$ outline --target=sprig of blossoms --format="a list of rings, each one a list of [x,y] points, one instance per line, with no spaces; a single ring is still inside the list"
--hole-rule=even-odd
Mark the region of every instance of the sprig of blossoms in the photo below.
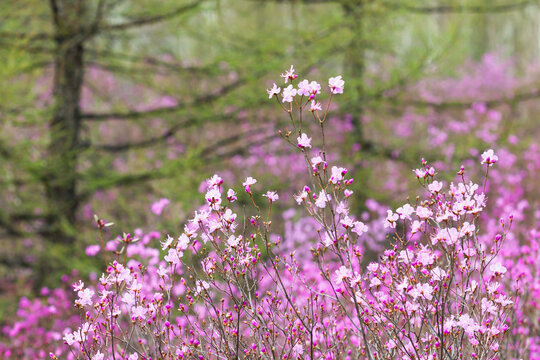
[[[309,172],[311,187],[305,186],[294,197],[318,227],[319,242],[311,248],[312,258],[298,261],[295,251],[284,253],[280,237],[270,237],[270,211],[264,216],[250,189],[258,181],[248,176],[242,185],[252,201],[253,212],[240,221],[231,204],[237,198],[233,189],[227,192],[227,201],[222,201],[222,179],[216,175],[209,180],[203,207],[194,214],[177,240],[168,236],[160,245],[167,252],[163,257],[145,248],[145,241],[129,244],[125,253],[148,259],[147,267],[133,259],[124,264],[114,261],[100,279],[98,292],[80,282],[73,287],[78,296],[76,304],[85,312],[78,330],[66,330],[64,340],[73,353],[96,359],[114,357],[131,358],[200,359],[238,358],[249,359],[340,359],[345,357],[368,359],[494,359],[506,340],[512,320],[511,313],[515,297],[500,286],[510,271],[498,254],[509,229],[504,220],[500,220],[501,234],[492,242],[482,242],[479,237],[481,231],[480,216],[486,206],[484,188],[463,179],[447,184],[437,181],[435,169],[424,161],[415,174],[427,190],[424,197],[388,212],[384,223],[392,232],[391,243],[378,260],[364,264],[362,239],[371,236],[370,229],[351,212],[352,178],[346,168],[330,164],[323,146],[316,150],[300,122],[291,117],[297,143],[292,142],[287,131],[283,137],[304,156]],[[329,80],[331,94],[343,93],[344,80],[339,76]],[[302,96],[315,95],[317,87],[306,80],[299,88]],[[280,198],[275,191],[266,191],[268,209]],[[291,97],[291,110],[308,111],[306,104],[293,103],[291,89],[285,97]],[[292,67],[281,76],[292,82],[296,76]],[[497,160],[493,153],[481,160],[491,166]],[[326,114],[319,118],[313,113],[323,132]],[[125,334],[138,334],[136,341]]]

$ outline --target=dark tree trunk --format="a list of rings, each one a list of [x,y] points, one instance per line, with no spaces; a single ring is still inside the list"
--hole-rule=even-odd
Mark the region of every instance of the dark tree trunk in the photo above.
[[[51,8],[53,15],[56,37],[56,49],[54,61],[54,88],[53,92],[54,106],[50,129],[49,159],[45,182],[47,202],[50,215],[48,222],[48,237],[52,242],[70,243],[74,241],[74,226],[79,203],[77,197],[77,163],[80,150],[80,137],[81,121],[79,105],[84,74],[84,54],[83,1],[69,0],[61,1],[51,0]]]
[[[346,104],[345,110],[350,114],[353,127],[352,137],[354,142],[362,145],[364,151],[370,151],[365,146],[366,142],[364,136],[362,120],[366,104],[366,98],[364,85],[365,77],[366,58],[365,53],[365,35],[364,24],[366,17],[366,9],[364,4],[364,0],[341,0],[341,6],[353,36],[346,49],[344,55],[344,65],[347,84],[347,92],[350,102]],[[367,210],[365,203],[368,197],[365,189],[368,188],[367,177],[362,174],[363,169],[359,167],[355,179],[357,179],[357,188],[355,206],[355,211],[360,214]]]
[[[352,95],[352,100],[346,109],[352,114],[352,121],[354,128],[354,137],[359,143],[363,143],[362,119],[365,99],[364,86],[365,58],[365,48],[363,23],[365,18],[363,0],[342,0],[341,3],[342,8],[353,36],[345,51],[345,60],[344,58],[345,72],[347,75],[349,84],[351,85],[347,91]]]

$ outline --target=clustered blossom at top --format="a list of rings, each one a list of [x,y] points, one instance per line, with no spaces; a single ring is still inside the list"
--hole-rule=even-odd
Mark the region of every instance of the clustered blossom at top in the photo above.
[[[281,93],[283,103],[292,103],[296,96],[306,97],[310,102],[310,111],[318,111],[322,110],[321,104],[314,100],[316,96],[321,93],[321,86],[317,81],[301,80],[298,84],[296,89],[292,83],[298,77],[295,73],[294,65],[291,65],[290,69],[280,76],[284,78],[285,84],[290,83],[283,91],[274,83],[272,88],[266,90],[270,98],[275,96],[278,97]],[[341,76],[331,77],[327,83],[332,94],[343,94],[344,86],[345,83]]]

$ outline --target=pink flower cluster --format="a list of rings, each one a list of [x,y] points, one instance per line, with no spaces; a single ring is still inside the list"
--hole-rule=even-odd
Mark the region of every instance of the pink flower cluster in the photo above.
[[[463,167],[453,182],[437,180],[437,168],[426,161],[414,173],[424,190],[424,196],[387,212],[384,225],[391,233],[390,244],[376,261],[366,261],[362,242],[373,230],[351,211],[353,178],[347,168],[331,164],[326,153],[324,132],[328,113],[307,106],[322,92],[317,82],[304,80],[295,89],[293,83],[297,77],[292,66],[282,76],[290,86],[282,92],[276,85],[268,91],[270,97],[283,98],[279,103],[290,118],[292,131],[282,130],[280,135],[305,161],[310,177],[294,198],[309,216],[319,238],[309,250],[311,256],[298,257],[301,249],[290,248],[278,237],[272,236],[271,209],[280,196],[274,191],[258,191],[256,179],[247,176],[240,195],[233,189],[225,189],[223,179],[216,175],[207,181],[204,206],[195,213],[178,236],[167,236],[157,245],[159,234],[136,234],[136,239],[124,236],[117,241],[122,248],[114,251],[117,257],[93,285],[76,282],[73,287],[74,303],[81,315],[77,324],[71,323],[55,333],[55,340],[65,343],[65,348],[51,347],[51,358],[118,359],[418,359],[504,359],[514,348],[515,309],[523,292],[504,254],[504,244],[510,237],[513,218],[496,219],[496,234],[486,234],[481,221],[487,205],[487,172],[499,159],[492,150],[486,151],[479,160],[486,168],[482,185],[466,180]],[[316,135],[308,136],[303,111],[321,128],[320,147],[311,147]],[[330,79],[327,110],[334,95],[343,93],[344,81],[339,76]],[[235,205],[240,196],[247,197],[253,206],[248,210]]]

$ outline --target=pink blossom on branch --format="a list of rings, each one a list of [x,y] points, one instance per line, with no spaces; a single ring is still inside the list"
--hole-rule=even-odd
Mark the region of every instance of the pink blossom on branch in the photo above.
[[[300,137],[297,138],[298,143],[298,147],[303,148],[311,148],[311,144],[312,138],[310,138],[304,133],[302,133]]]
[[[164,243],[165,257],[145,241],[129,244],[127,264],[113,262],[100,279],[94,295],[80,282],[75,289],[82,292],[78,300],[85,308],[79,323],[61,333],[74,356],[111,358],[116,348],[136,350],[141,358],[234,358],[257,359],[273,358],[273,352],[287,354],[287,359],[340,359],[346,357],[364,359],[486,359],[509,358],[505,349],[519,349],[517,338],[530,339],[525,328],[513,333],[519,313],[513,307],[521,289],[514,288],[517,278],[531,269],[524,261],[516,267],[502,255],[509,232],[507,216],[480,219],[488,203],[481,187],[460,177],[448,186],[429,177],[436,177],[435,169],[424,162],[420,171],[425,195],[388,213],[384,224],[393,230],[387,248],[366,266],[364,241],[382,232],[382,224],[369,228],[353,214],[352,193],[347,191],[353,179],[345,179],[346,168],[326,163],[320,155],[311,159],[303,153],[307,162],[309,182],[294,199],[305,208],[317,235],[308,257],[299,258],[301,246],[286,248],[290,244],[298,244],[304,229],[300,227],[295,236],[274,235],[268,215],[257,207],[234,207],[221,199],[222,183],[215,178],[202,200],[205,204],[187,224],[177,241],[167,238]],[[248,177],[242,184],[250,195],[255,179]],[[276,192],[268,191],[263,195],[271,201],[278,200]],[[536,254],[535,249],[517,247],[513,250]],[[494,233],[486,232],[485,223],[497,229]],[[125,334],[137,333],[137,342]],[[308,110],[303,104],[298,104],[299,111]],[[227,191],[227,197],[234,197],[234,192]]]
[[[287,83],[288,81],[292,81],[291,82],[299,76],[295,74],[295,70],[293,65],[291,65],[290,69],[285,71],[286,72],[280,75],[283,79],[284,77],[284,82]]]
[[[277,87],[278,86],[274,83],[272,88],[266,90],[268,94],[270,99],[274,96],[279,94],[281,92],[281,88]]]
[[[486,165],[491,166],[494,164],[498,161],[498,156],[493,153],[495,152],[491,149],[488,150],[481,154],[482,160],[481,164],[488,164]]]
[[[297,90],[292,86],[294,85],[289,85],[288,87],[283,89],[282,97],[282,101],[283,103],[287,102],[289,103],[293,102],[293,100],[297,93]]]
[[[278,194],[274,191],[267,191],[267,193],[262,195],[265,197],[267,197],[270,202],[276,202],[279,198]]]
[[[247,177],[245,181],[244,181],[242,185],[244,186],[245,191],[249,194],[251,194],[251,185],[253,185],[258,182],[257,181],[257,180],[251,177]]]
[[[342,94],[344,89],[344,80],[342,80],[342,75],[335,77],[330,77],[328,83],[331,90],[332,94]]]

